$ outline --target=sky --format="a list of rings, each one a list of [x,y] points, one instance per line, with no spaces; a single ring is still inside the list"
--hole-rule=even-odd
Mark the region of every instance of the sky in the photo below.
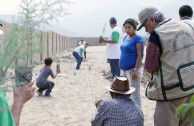
[[[161,11],[165,13],[166,17],[167,17],[179,20],[179,16],[178,13],[179,7],[186,4],[190,5],[194,5],[194,0],[70,0],[74,3],[69,6],[65,6],[71,14],[72,15],[65,16],[60,19],[58,24],[56,24],[58,27],[66,29],[66,30],[62,32],[71,32],[70,36],[81,36],[86,37],[97,36],[101,35],[103,27],[105,23],[107,24],[106,31],[104,35],[104,36],[108,36],[110,31],[109,22],[110,17],[116,17],[118,21],[118,26],[122,28],[122,25],[124,21],[128,18],[133,18],[138,19],[138,15],[139,11],[144,7],[142,6],[151,5],[156,7]],[[18,11],[16,11],[20,2],[20,0],[0,0],[1,1],[0,8],[0,14],[13,14],[17,12]],[[145,33],[143,29],[138,33],[142,35],[146,34]]]

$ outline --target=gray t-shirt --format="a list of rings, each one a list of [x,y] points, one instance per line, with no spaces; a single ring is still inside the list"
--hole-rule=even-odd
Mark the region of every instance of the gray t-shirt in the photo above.
[[[40,71],[40,73],[36,81],[36,83],[45,83],[47,80],[50,74],[51,77],[55,77],[54,76],[53,72],[50,67],[43,67]]]

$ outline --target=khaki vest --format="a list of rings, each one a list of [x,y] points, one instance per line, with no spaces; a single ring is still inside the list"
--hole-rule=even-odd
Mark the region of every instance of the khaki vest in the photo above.
[[[192,28],[186,24],[182,22],[179,22],[174,20],[170,20],[166,22],[165,22],[157,27],[155,30],[156,34],[158,35],[160,40],[162,51],[160,58],[159,64],[159,71],[154,73],[152,79],[149,83],[146,91],[146,95],[149,99],[154,100],[164,100],[166,101],[180,98],[185,97],[194,93],[194,33]]]

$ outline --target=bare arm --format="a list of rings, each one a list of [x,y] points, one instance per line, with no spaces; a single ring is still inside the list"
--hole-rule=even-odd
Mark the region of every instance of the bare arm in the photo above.
[[[117,44],[119,41],[120,34],[117,32],[113,32],[112,35],[112,40],[106,40],[102,37],[101,36],[99,41],[101,42],[113,44]]]
[[[113,40],[105,40],[104,38],[100,37],[99,41],[102,43],[108,43],[112,44],[116,44],[118,43]]]
[[[105,43],[116,44],[118,44],[113,40],[104,40],[103,42]]]
[[[52,77],[54,80],[58,75],[58,73],[57,73],[53,76]]]
[[[143,49],[143,46],[142,48],[143,44],[138,44],[136,45],[137,51],[138,56],[136,62],[135,69],[132,74],[132,79],[135,80],[136,80],[138,76],[138,72],[143,58],[143,51],[142,53]]]
[[[138,72],[140,67],[140,66],[142,62],[143,56],[143,51],[142,53],[143,49],[143,44],[138,44],[136,45],[138,57],[137,58],[135,68]]]
[[[12,106],[12,113],[15,123],[16,126],[19,126],[20,118],[23,106],[23,103],[22,103],[18,101],[14,101],[14,102]]]
[[[34,83],[35,82],[31,82],[26,85],[21,87],[13,87],[14,97],[14,101],[12,107],[12,113],[15,123],[16,126],[19,126],[20,118],[22,110],[23,107],[25,103],[31,99],[34,95],[35,89],[36,88],[32,87]]]

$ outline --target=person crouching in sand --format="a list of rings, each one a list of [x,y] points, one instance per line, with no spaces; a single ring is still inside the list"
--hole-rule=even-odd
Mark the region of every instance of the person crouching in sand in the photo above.
[[[48,97],[52,97],[51,96],[50,94],[55,84],[53,83],[55,82],[49,81],[47,80],[50,75],[54,80],[57,76],[58,74],[57,72],[55,76],[51,68],[51,66],[53,62],[53,60],[52,59],[48,57],[49,58],[46,58],[44,62],[45,62],[45,66],[40,70],[40,73],[36,81],[36,84],[39,89],[38,88],[37,93],[39,96],[43,96],[43,91],[46,90],[46,92],[44,96]]]
[[[92,119],[92,126],[143,126],[144,124],[144,117],[142,112],[140,108],[131,100],[130,96],[135,90],[135,88],[133,87],[129,87],[128,80],[126,77],[119,77],[115,76],[111,86],[106,87],[107,90],[110,91],[110,94],[112,98],[112,100],[107,100],[103,101],[101,100],[96,103],[96,107],[98,108],[98,111],[94,119]]]
[[[73,54],[73,55],[77,61],[77,65],[76,70],[79,70],[82,62],[84,58],[83,56],[84,52],[84,51],[89,45],[89,43],[85,43],[85,44],[78,47],[74,49]]]

